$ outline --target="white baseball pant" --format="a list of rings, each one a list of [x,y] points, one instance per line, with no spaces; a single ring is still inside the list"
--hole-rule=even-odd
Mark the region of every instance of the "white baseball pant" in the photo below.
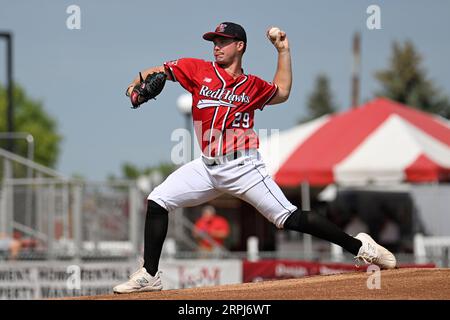
[[[170,212],[180,207],[187,207],[196,206],[209,201],[225,193],[235,196],[247,202],[257,209],[260,213],[279,228],[283,228],[284,222],[297,208],[289,202],[279,187],[267,173],[264,162],[256,149],[238,151],[243,154],[236,159],[227,160],[227,156],[208,158],[203,156],[184,165],[168,176],[166,180],[151,192],[147,199],[154,201]],[[211,165],[211,161],[216,161],[220,164]]]

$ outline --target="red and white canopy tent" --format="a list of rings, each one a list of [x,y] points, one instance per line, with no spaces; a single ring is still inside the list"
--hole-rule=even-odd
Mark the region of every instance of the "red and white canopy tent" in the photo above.
[[[347,185],[358,185],[413,182],[413,183],[450,181],[450,122],[440,117],[420,111],[384,98],[378,98],[357,108],[344,112],[325,116],[282,132],[278,135],[272,135],[267,139],[261,139],[260,150],[269,172],[277,183],[283,187],[293,187],[305,183],[315,186],[322,186],[330,184]]]

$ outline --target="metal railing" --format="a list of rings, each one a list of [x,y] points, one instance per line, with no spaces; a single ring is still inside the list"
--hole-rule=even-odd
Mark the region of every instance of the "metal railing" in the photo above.
[[[110,182],[95,182],[69,178],[58,172],[0,148],[0,233],[11,236],[15,230],[34,240],[35,245],[32,250],[25,251],[30,257],[46,259],[77,259],[99,257],[136,257],[142,253],[145,215],[146,211],[146,195],[139,190],[135,180],[126,180]],[[194,225],[180,212],[175,212],[171,217],[172,232],[169,232],[179,247],[193,251],[197,250],[197,243],[191,236]],[[215,255],[226,256],[229,251],[206,235],[200,235],[213,246]]]
[[[33,255],[48,258],[81,258],[86,255],[99,254],[116,254],[134,256],[139,253],[140,240],[139,236],[143,196],[139,191],[135,181],[91,182],[68,178],[58,172],[0,148],[0,175],[1,179],[0,194],[0,233],[5,234],[11,237],[15,231],[19,231],[25,236],[34,240]],[[115,246],[104,246],[106,242],[115,243]],[[23,172],[27,172],[27,177],[23,177]]]
[[[414,236],[414,250],[415,260],[420,263],[432,260],[432,261],[436,261],[439,266],[447,268],[450,266],[450,236],[426,236],[419,233]]]

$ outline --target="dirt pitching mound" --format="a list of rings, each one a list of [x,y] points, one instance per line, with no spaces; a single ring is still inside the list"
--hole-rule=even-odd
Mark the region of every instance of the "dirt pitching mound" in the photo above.
[[[377,281],[376,274],[372,275],[362,272],[355,272],[342,274],[313,276],[296,279],[269,281],[231,285],[226,285],[188,289],[166,290],[159,292],[155,292],[76,297],[75,299],[100,300],[227,300],[356,300],[399,300],[433,300],[438,299],[450,300],[450,269],[413,269],[382,270]],[[378,282],[381,289],[376,289]],[[368,286],[374,288],[369,290]]]

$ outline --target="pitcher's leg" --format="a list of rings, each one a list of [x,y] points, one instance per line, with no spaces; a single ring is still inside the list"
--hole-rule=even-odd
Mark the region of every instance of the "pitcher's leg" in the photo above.
[[[250,203],[279,228],[283,228],[309,234],[336,244],[353,254],[358,261],[368,264],[373,263],[382,268],[391,269],[396,267],[396,258],[390,251],[376,243],[370,236],[364,233],[360,233],[355,237],[350,236],[330,221],[319,214],[310,212],[303,212],[299,210],[288,201],[277,184],[267,175],[263,180],[241,195],[242,199]]]
[[[177,169],[162,184],[155,188],[148,198],[148,206],[145,224],[144,243],[144,266],[149,273],[153,275],[157,272],[162,248],[167,233],[168,223],[168,212],[172,211],[178,208],[198,205],[213,199],[222,194],[215,189],[207,174],[202,163],[197,160],[195,160]]]
[[[166,237],[168,226],[168,211],[152,200],[148,200],[144,234],[144,267],[150,275],[154,276],[158,270],[160,256],[164,241]]]
[[[330,221],[318,214],[309,212],[303,212],[289,202],[278,185],[274,182],[270,176],[266,176],[262,181],[250,189],[242,195],[242,199],[250,203],[270,221],[280,228],[307,233],[312,235],[339,245],[348,251],[356,255],[361,245],[360,241],[348,235]]]
[[[298,231],[304,233],[310,234],[314,236],[331,242],[340,246],[354,255],[357,255],[362,243],[358,240],[344,232],[340,228],[318,213],[308,212],[304,212],[297,210],[284,222],[284,229]]]
[[[215,189],[206,170],[205,169],[201,159],[196,159],[184,165],[168,176],[166,180],[152,191],[148,197],[148,200],[152,200],[170,212],[178,208],[196,206],[218,197],[218,196],[223,193]]]
[[[275,182],[268,175],[265,178],[245,192],[241,194],[236,194],[236,196],[247,202],[257,209],[260,213],[279,228],[283,228],[284,223],[291,214],[297,210],[297,207],[288,200]]]
[[[166,237],[168,226],[168,213],[180,207],[185,207],[197,205],[212,199],[220,195],[220,191],[215,190],[202,163],[197,160],[195,160],[177,169],[160,185],[153,190],[149,196],[145,223],[144,242],[144,266],[131,275],[130,279],[126,282],[115,286],[113,290],[117,293],[124,293],[162,290],[163,287],[158,269],[159,261],[164,241]]]
[[[360,233],[354,237],[347,234],[338,227],[322,216],[316,213],[306,212],[300,212],[295,212],[285,221],[284,226],[286,229],[300,231],[329,241],[342,247],[353,254],[358,261],[368,264],[375,264],[384,269],[391,269],[396,267],[396,258],[390,251],[378,244],[366,233]]]

